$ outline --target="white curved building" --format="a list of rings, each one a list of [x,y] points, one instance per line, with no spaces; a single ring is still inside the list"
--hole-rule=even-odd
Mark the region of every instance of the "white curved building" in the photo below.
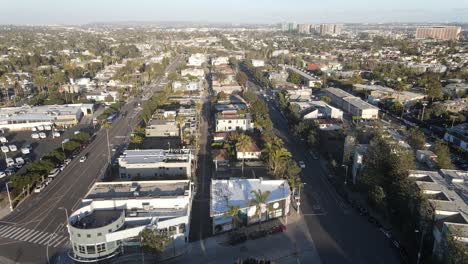
[[[82,201],[81,207],[70,215],[68,225],[68,230],[72,247],[71,258],[80,262],[93,262],[100,260],[107,259],[122,253],[125,246],[139,246],[139,233],[146,228],[157,229],[161,232],[166,233],[173,239],[174,247],[181,247],[188,241],[189,227],[189,221],[192,199],[192,183],[186,179],[179,181],[156,181],[134,182],[99,182],[94,185]]]

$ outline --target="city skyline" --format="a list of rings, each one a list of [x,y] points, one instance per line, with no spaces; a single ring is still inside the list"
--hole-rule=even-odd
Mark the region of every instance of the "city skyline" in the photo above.
[[[177,0],[169,2],[140,0],[134,1],[114,1],[104,0],[99,2],[86,0],[76,2],[51,0],[38,2],[29,0],[14,2],[1,0],[2,8],[0,12],[0,24],[36,25],[55,24],[75,25],[102,22],[194,22],[217,23],[255,23],[268,24],[286,21],[294,21],[298,23],[385,23],[393,22],[412,23],[433,23],[468,22],[468,17],[464,14],[468,13],[468,1],[462,1],[450,0],[442,2],[438,1],[426,1],[418,0],[409,2],[400,0],[390,1],[382,1],[371,6],[364,0],[360,0],[349,2],[338,0],[324,2],[299,0],[291,1],[276,1],[272,3],[264,0],[252,1],[241,0],[234,3],[227,3],[211,0],[192,1],[184,0]]]

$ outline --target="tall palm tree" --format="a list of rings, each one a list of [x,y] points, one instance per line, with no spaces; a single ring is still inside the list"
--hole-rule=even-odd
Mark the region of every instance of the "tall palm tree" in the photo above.
[[[254,190],[251,191],[254,197],[252,198],[250,202],[250,206],[255,206],[257,210],[256,209],[256,213],[260,218],[260,225],[261,223],[263,212],[261,211],[265,211],[266,214],[267,212],[267,200],[271,193],[272,192],[268,191],[262,192],[260,189],[256,191]]]
[[[292,191],[292,196],[295,197],[295,191],[299,189],[303,188],[304,185],[301,180],[299,176],[292,176],[287,178],[288,183]]]
[[[239,216],[238,218],[238,213],[240,209],[240,206],[231,205],[227,205],[228,211],[223,215],[226,216],[231,217],[232,221],[233,229],[235,229],[237,228],[237,224],[240,223]]]
[[[291,154],[287,149],[273,146],[266,155],[267,159],[266,160],[270,170],[271,170],[273,174],[277,177],[281,174],[282,170],[281,169],[285,167],[287,159],[291,158]]]
[[[253,144],[252,139],[248,136],[244,134],[240,134],[236,144],[236,148],[238,152],[243,152],[242,161],[242,177],[244,173],[245,156],[245,152],[249,150],[251,145]]]

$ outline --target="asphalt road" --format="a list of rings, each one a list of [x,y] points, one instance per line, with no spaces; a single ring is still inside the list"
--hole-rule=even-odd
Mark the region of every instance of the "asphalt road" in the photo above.
[[[77,208],[81,200],[94,182],[104,175],[107,165],[108,155],[106,135],[106,129],[101,129],[97,134],[96,139],[76,158],[72,161],[64,171],[59,174],[55,180],[40,193],[32,195],[22,203],[11,213],[0,221],[0,263],[51,263],[60,262],[57,258],[63,255],[63,251],[69,250],[69,241],[66,226],[66,212],[70,213]],[[109,140],[111,145],[122,145],[129,141],[129,135],[139,120],[136,118],[140,109],[134,107],[135,102],[141,102],[137,100],[128,102],[120,111],[128,113],[126,118],[119,117],[113,124],[109,132]],[[151,93],[158,89],[158,82],[154,82],[151,86],[146,87],[145,92]],[[172,71],[176,69],[177,64],[181,62],[180,58],[173,61],[166,69]],[[87,161],[80,163],[78,158],[88,152],[89,154]]]
[[[319,160],[314,160],[309,153],[309,149],[299,139],[292,136],[288,130],[287,121],[275,106],[269,101],[268,104],[270,113],[275,129],[275,134],[285,142],[285,146],[291,151],[295,160],[301,160],[305,162],[306,168],[302,170],[301,178],[305,185],[301,195],[301,212],[304,216],[310,233],[320,256],[322,263],[327,264],[367,263],[371,264],[388,263],[400,263],[397,253],[390,242],[376,227],[372,225],[363,217],[358,214],[348,205],[339,196],[326,178],[327,174],[324,170]],[[255,90],[252,83],[249,84]]]

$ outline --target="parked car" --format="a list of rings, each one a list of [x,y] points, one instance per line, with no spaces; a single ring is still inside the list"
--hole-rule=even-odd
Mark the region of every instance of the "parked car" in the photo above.
[[[71,161],[71,159],[65,159],[64,162],[64,164],[68,165]]]
[[[29,145],[27,146],[25,146],[21,148],[21,153],[25,155],[30,154],[31,149]]]
[[[38,126],[37,129],[39,131],[43,131],[44,130],[44,126]]]
[[[42,133],[39,133],[39,137],[42,139],[45,139],[46,138],[46,134],[44,132],[40,132]]]
[[[17,157],[15,160],[17,164],[21,164],[24,165],[25,164],[25,160],[21,157]]]
[[[44,130],[48,131],[52,130],[52,127],[49,125],[45,125],[44,128]]]
[[[37,128],[36,127],[32,127],[31,131],[32,130],[34,132],[38,131],[37,130]]]
[[[1,171],[0,172],[0,178],[3,178],[7,176],[5,172]]]
[[[39,134],[37,133],[32,133],[31,136],[31,138],[35,139],[39,139]]]
[[[1,148],[0,148],[3,153],[8,153],[10,151],[8,147],[6,146],[1,146]]]
[[[54,178],[59,174],[60,170],[61,169],[56,168],[52,170],[51,170],[48,175],[49,178]]]
[[[45,185],[45,184],[42,183],[37,185],[36,186],[34,189],[34,193],[39,193],[44,189]]]
[[[16,146],[17,145],[10,145],[8,146],[10,150],[10,151],[14,152],[18,150]]]
[[[304,162],[305,161],[299,161],[299,164],[300,168],[306,168],[306,166]]]
[[[54,131],[52,135],[55,139],[55,137],[60,137],[61,136],[60,132],[55,131],[55,133]]]
[[[8,167],[13,167],[15,164],[14,160],[11,158],[6,158],[5,160],[7,168]]]
[[[62,164],[57,168],[61,171],[63,171],[65,169],[67,165],[66,164]]]
[[[6,169],[5,172],[6,175],[9,176],[15,173],[16,171],[17,170],[13,167],[10,167]]]
[[[7,137],[0,137],[0,143],[6,143],[9,141],[5,138]]]

